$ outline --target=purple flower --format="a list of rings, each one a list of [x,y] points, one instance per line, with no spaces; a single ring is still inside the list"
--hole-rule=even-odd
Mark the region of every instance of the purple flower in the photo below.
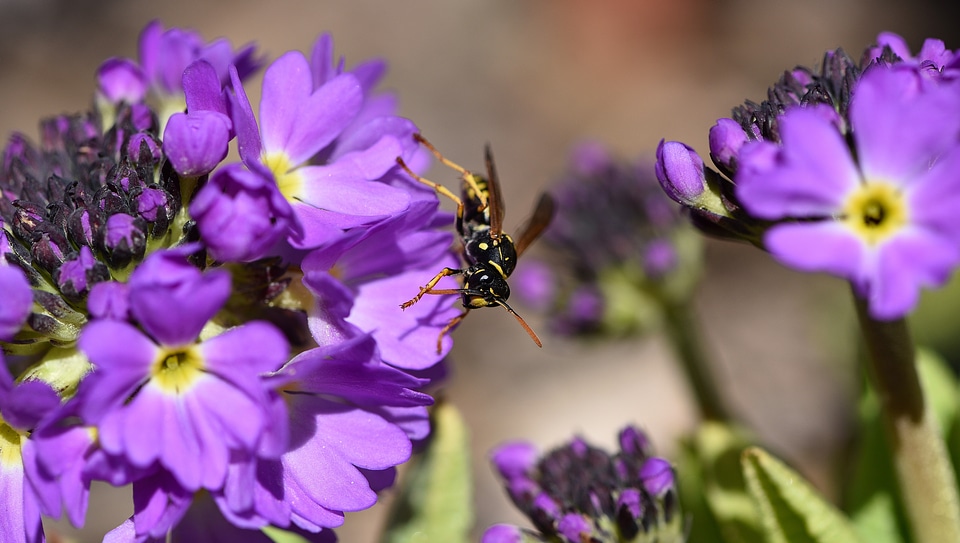
[[[0,356],[0,452],[0,496],[3,496],[4,506],[0,508],[0,521],[6,540],[14,542],[39,542],[44,540],[40,516],[42,511],[39,494],[49,490],[43,481],[30,477],[30,466],[35,455],[34,444],[30,437],[30,430],[59,406],[59,398],[50,386],[40,381],[28,380],[15,385],[2,356]]]
[[[124,322],[108,320],[93,321],[84,328],[79,339],[80,348],[97,368],[81,385],[79,411],[84,420],[98,427],[100,444],[107,453],[124,457],[132,466],[145,469],[156,461],[183,487],[192,491],[202,488],[217,489],[223,485],[231,451],[255,451],[271,420],[260,373],[276,370],[285,360],[288,347],[280,332],[267,323],[251,322],[198,343],[198,334],[229,295],[230,279],[226,273],[210,272],[203,274],[187,262],[183,253],[170,251],[153,254],[130,278],[130,311],[145,331]]]
[[[329,241],[345,229],[372,224],[403,212],[410,203],[410,192],[375,181],[396,167],[396,157],[409,155],[412,151],[414,125],[409,121],[390,115],[370,115],[382,113],[379,107],[365,107],[365,81],[353,73],[319,74],[313,72],[305,57],[298,52],[289,52],[279,58],[265,71],[260,109],[260,130],[251,107],[238,81],[234,81],[236,99],[234,118],[241,157],[248,168],[273,176],[280,191],[293,207],[299,227],[292,232],[288,241],[297,248],[312,248]],[[315,57],[326,49],[317,46],[313,66],[323,65]]]
[[[16,267],[0,263],[0,292],[3,292],[3,302],[0,306],[0,340],[9,340],[19,331],[31,312],[33,301],[32,291],[28,280],[22,270]]]
[[[376,360],[375,344],[369,336],[360,336],[352,340],[310,350],[296,357],[271,377],[290,416],[289,445],[278,458],[260,458],[255,462],[241,462],[233,465],[223,490],[214,494],[221,509],[236,526],[259,527],[268,522],[283,527],[294,525],[311,532],[338,526],[343,522],[343,512],[365,509],[375,503],[382,472],[392,473],[394,467],[408,459],[412,448],[410,436],[382,410],[384,406],[402,408],[421,407],[433,402],[430,397],[414,390],[425,383]]]
[[[805,271],[824,271],[850,280],[859,296],[866,300],[872,317],[883,320],[900,318],[914,308],[921,288],[942,285],[960,260],[960,231],[953,213],[960,203],[960,145],[960,93],[951,83],[933,84],[910,66],[875,67],[864,74],[854,92],[849,114],[855,152],[849,150],[843,136],[821,107],[792,108],[780,120],[781,146],[768,142],[750,142],[742,148],[737,179],[737,195],[748,212],[761,219],[782,221],[768,230],[763,242],[774,257],[787,265]]]
[[[247,170],[242,164],[236,163],[218,169],[199,192],[190,206],[190,213],[196,220],[201,237],[213,258],[223,262],[244,262],[262,258],[287,232],[293,219],[291,207],[277,189],[271,177],[265,177],[255,170]]]

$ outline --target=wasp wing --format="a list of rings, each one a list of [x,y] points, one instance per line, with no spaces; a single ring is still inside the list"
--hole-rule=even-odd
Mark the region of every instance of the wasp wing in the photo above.
[[[533,214],[529,221],[522,227],[516,237],[515,246],[518,257],[536,240],[549,225],[552,220],[555,213],[555,204],[553,199],[549,193],[543,192],[538,201]]]
[[[491,147],[488,143],[485,147],[485,160],[487,172],[487,181],[488,201],[490,221],[490,231],[493,236],[499,236],[503,231],[503,220],[505,211],[505,207],[493,158]]]

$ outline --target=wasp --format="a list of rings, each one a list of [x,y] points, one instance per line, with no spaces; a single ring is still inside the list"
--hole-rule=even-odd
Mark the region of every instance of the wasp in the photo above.
[[[440,162],[458,172],[461,179],[461,198],[447,188],[417,175],[398,156],[397,163],[414,179],[433,188],[435,192],[452,200],[456,205],[456,229],[462,243],[461,257],[466,267],[458,269],[446,267],[420,288],[418,295],[400,305],[404,309],[410,307],[426,295],[460,295],[464,311],[449,321],[441,331],[437,341],[437,352],[441,352],[441,343],[444,336],[475,308],[501,306],[513,315],[539,348],[543,344],[533,330],[516,311],[507,304],[510,290],[507,280],[514,270],[519,257],[539,236],[551,222],[555,207],[553,200],[546,192],[541,195],[531,218],[520,231],[516,241],[503,231],[504,205],[490,145],[485,146],[486,177],[475,174],[445,158],[435,147],[419,134],[414,134],[414,139],[433,153]],[[462,276],[462,287],[455,289],[434,288],[441,279],[450,276]]]

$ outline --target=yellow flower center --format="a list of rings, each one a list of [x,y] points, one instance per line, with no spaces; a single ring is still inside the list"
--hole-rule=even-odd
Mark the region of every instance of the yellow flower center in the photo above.
[[[152,381],[163,390],[172,393],[179,393],[189,388],[201,375],[204,369],[204,364],[202,356],[198,349],[191,347],[176,349],[162,349],[154,363],[152,371]]]
[[[898,187],[885,182],[866,182],[857,191],[850,196],[845,205],[841,219],[869,245],[875,245],[883,241],[906,225],[908,221],[908,210],[902,194]]]
[[[276,180],[279,190],[287,200],[294,200],[297,194],[301,192],[303,181],[302,176],[293,168],[288,156],[282,152],[277,152],[264,155],[263,160],[264,164],[270,169]]]
[[[10,426],[0,419],[0,466],[7,467],[22,465],[21,445],[21,441],[25,436]]]

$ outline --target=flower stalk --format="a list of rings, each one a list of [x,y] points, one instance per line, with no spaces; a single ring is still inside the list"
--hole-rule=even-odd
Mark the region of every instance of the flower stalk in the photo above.
[[[664,302],[664,315],[666,322],[666,334],[675,352],[688,382],[694,393],[700,416],[707,421],[728,422],[732,419],[721,398],[710,368],[709,358],[703,347],[699,326],[690,301]]]
[[[869,374],[877,391],[896,476],[913,538],[916,543],[930,543],[960,540],[960,505],[954,472],[929,405],[925,401],[915,361],[915,349],[905,319],[882,321],[870,316],[866,301],[855,295],[855,304],[867,348]]]

